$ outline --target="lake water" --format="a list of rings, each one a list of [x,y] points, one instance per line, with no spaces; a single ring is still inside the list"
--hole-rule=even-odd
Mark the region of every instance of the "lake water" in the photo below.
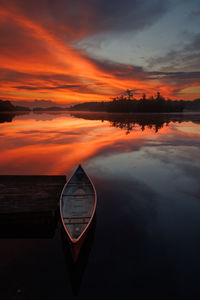
[[[98,202],[95,223],[92,228],[79,265],[73,266],[70,262],[70,256],[63,242],[59,220],[55,225],[53,236],[46,238],[32,238],[28,236],[22,239],[0,238],[0,299],[83,299],[199,299],[200,295],[200,137],[200,114],[170,114],[127,115],[95,113],[62,113],[56,114],[43,113],[39,114],[20,115],[13,117],[6,115],[0,118],[1,153],[0,158],[0,175],[41,174],[70,175],[80,162],[94,182],[98,196]]]

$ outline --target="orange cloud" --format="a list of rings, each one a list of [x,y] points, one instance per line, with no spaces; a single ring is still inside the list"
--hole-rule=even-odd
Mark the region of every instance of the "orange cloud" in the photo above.
[[[166,97],[172,96],[176,90],[191,87],[191,83],[177,84],[174,86],[169,80],[168,82],[157,79],[143,70],[138,70],[136,67],[108,62],[101,62],[91,58],[81,51],[70,45],[67,36],[74,36],[76,32],[67,25],[55,23],[55,30],[53,30],[54,24],[52,20],[48,20],[47,26],[43,20],[41,22],[24,14],[15,5],[9,7],[5,5],[0,8],[0,14],[1,18],[0,25],[1,35],[0,56],[1,81],[0,94],[1,99],[19,100],[50,99],[62,103],[69,103],[89,101],[100,101],[109,99],[110,96],[115,95],[128,88],[132,88],[138,91],[138,93],[154,94],[158,90]],[[85,34],[84,27],[87,32],[88,26],[83,24],[83,30],[76,33],[79,38]],[[61,36],[58,35],[59,29],[62,33]],[[193,82],[194,87],[199,83]],[[88,7],[88,15],[90,11]]]

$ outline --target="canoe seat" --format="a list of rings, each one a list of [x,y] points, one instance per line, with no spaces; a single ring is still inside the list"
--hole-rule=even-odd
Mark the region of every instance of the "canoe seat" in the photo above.
[[[89,219],[92,217],[65,217],[64,219],[63,217],[65,225],[73,225],[84,224],[88,224],[89,220],[85,220],[88,219]],[[68,221],[65,221],[66,220]]]
[[[76,194],[78,195],[74,194],[63,194],[63,196],[69,196],[78,197],[89,196],[93,196],[96,194]]]
[[[77,182],[79,183],[68,183],[68,185],[69,185],[72,186],[70,185],[75,186],[91,186],[91,183],[81,183]]]
[[[88,224],[88,222],[72,222],[74,223],[68,222],[64,222],[66,226],[67,225],[75,225],[80,224],[80,225],[84,224]]]
[[[63,217],[63,219],[85,219],[89,218],[90,220],[91,216],[88,217],[84,216],[78,216],[76,217]]]

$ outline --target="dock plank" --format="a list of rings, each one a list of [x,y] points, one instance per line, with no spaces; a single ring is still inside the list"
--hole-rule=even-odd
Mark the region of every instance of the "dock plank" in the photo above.
[[[60,195],[63,187],[66,182],[66,176],[60,175],[61,176],[53,175],[0,175],[0,214],[7,214],[31,212],[48,212],[56,210]]]

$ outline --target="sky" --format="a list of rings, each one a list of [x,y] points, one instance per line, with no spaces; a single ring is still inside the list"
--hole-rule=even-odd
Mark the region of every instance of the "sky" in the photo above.
[[[148,96],[155,95],[158,91],[167,98],[178,99],[194,99],[200,97],[200,4],[199,0],[108,0],[33,0],[0,0],[0,99],[16,101],[14,103],[51,104],[55,103],[64,105],[68,104],[92,101],[109,101],[111,97],[121,94],[127,89],[131,89],[137,99],[144,93]]]

